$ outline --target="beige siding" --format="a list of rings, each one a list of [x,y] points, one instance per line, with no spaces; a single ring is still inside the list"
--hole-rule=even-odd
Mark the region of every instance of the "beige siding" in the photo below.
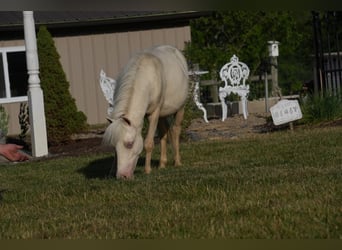
[[[117,45],[118,49],[118,54],[117,54],[119,61],[119,68],[123,69],[122,68],[128,60],[130,56],[130,49],[128,37],[128,33],[120,33],[117,35],[118,37]],[[111,56],[116,56],[114,55],[108,55]]]
[[[11,135],[12,134],[20,134],[20,128],[19,121],[18,117],[20,109],[20,103],[12,103],[8,104],[2,104],[6,111],[9,116],[9,129],[8,133]]]
[[[184,43],[190,40],[190,27],[181,27],[140,31],[123,32],[117,33],[53,38],[60,56],[60,60],[70,85],[70,91],[76,102],[78,109],[85,113],[88,119],[88,124],[101,124],[106,122],[107,108],[108,104],[104,97],[99,84],[99,78],[100,70],[103,69],[109,77],[116,78],[120,70],[124,67],[131,55],[141,50],[155,45],[168,44],[175,46],[183,51]],[[9,134],[19,134],[20,132],[18,121],[19,104],[6,104],[5,107],[11,116]],[[17,41],[0,41],[0,47],[25,45],[23,40]]]
[[[149,30],[148,31],[140,32],[139,35],[139,39],[141,42],[142,49],[143,48],[149,47],[152,43],[153,45],[153,39],[152,34],[153,32]]]
[[[94,94],[96,98],[96,102],[94,102],[94,109],[90,112],[96,113],[96,120],[93,122],[91,122],[88,116],[88,123],[92,124],[103,123],[104,118],[105,115],[102,108],[108,105],[106,100],[103,95],[103,93],[99,85],[99,75],[101,70],[105,64],[107,64],[109,58],[108,55],[109,54],[106,48],[106,36],[92,36],[93,48],[92,46],[93,54],[93,61],[94,63],[92,69],[92,73],[93,75],[91,79],[91,83],[94,88]],[[109,75],[114,74],[114,69],[109,71],[104,71]],[[114,63],[108,62],[112,65]]]
[[[99,56],[98,62],[98,66],[106,72],[108,76],[115,76],[120,69],[121,67],[119,63],[118,50],[118,45],[117,47],[118,42],[118,38],[117,36],[109,35],[105,35],[104,37],[105,45],[104,50],[105,50],[102,57]]]
[[[164,33],[165,33],[163,29],[156,29],[158,30],[154,30],[154,32],[152,34],[152,42],[156,45],[160,45],[164,43],[165,43],[165,38]]]
[[[129,41],[130,53],[136,53],[142,50],[140,36],[139,32],[129,32],[128,35]]]
[[[0,47],[5,47],[20,46],[24,46],[25,44],[24,45],[24,40],[19,40],[5,41],[1,41],[0,39]]]

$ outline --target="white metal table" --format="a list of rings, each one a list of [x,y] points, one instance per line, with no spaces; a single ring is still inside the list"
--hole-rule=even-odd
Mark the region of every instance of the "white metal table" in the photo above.
[[[192,70],[188,73],[193,79],[195,84],[193,92],[193,99],[195,103],[198,108],[199,109],[203,111],[203,118],[206,123],[208,123],[209,122],[207,118],[207,112],[200,100],[200,94],[199,87],[200,77],[201,75],[209,73],[209,71]]]

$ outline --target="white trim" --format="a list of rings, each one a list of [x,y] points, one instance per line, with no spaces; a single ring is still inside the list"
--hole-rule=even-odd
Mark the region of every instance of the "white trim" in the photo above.
[[[0,47],[0,52],[16,52],[25,51],[25,46],[12,46],[8,47]]]
[[[10,99],[11,98],[10,85],[9,77],[8,66],[7,56],[7,52],[5,51],[6,52],[2,52],[3,69],[5,84],[6,99]]]
[[[27,95],[25,96],[12,97],[11,94],[10,88],[9,73],[8,68],[7,53],[16,52],[25,52],[25,46],[13,46],[9,47],[0,47],[0,52],[2,56],[2,59],[3,63],[0,67],[3,67],[4,76],[5,86],[6,97],[2,98],[0,98],[0,104],[11,103],[26,101],[28,99]]]
[[[28,97],[26,96],[20,96],[22,97],[18,97],[4,98],[0,98],[0,104],[16,103],[17,102],[24,102],[28,101]]]

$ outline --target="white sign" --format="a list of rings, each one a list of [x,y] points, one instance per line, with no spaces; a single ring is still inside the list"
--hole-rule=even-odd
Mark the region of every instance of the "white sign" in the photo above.
[[[297,100],[287,100],[285,99],[280,101],[276,104],[270,108],[271,113],[273,121],[275,125],[278,125],[290,122],[296,120],[301,119],[302,117],[302,113],[299,104]]]

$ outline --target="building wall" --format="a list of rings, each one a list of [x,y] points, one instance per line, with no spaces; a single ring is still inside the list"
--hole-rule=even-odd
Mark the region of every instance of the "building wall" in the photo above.
[[[186,42],[191,40],[190,29],[189,25],[182,27],[178,27],[137,31],[90,35],[61,37],[54,38],[57,49],[61,57],[60,59],[67,78],[70,84],[70,91],[76,102],[78,109],[86,114],[88,124],[102,124],[106,122],[107,109],[108,105],[100,87],[99,80],[100,70],[103,69],[109,77],[115,78],[127,62],[130,56],[141,50],[155,45],[166,44],[172,45],[183,51]],[[3,104],[10,117],[9,134],[20,134],[20,129],[18,121],[19,103]],[[18,41],[0,41],[0,47],[24,45],[24,40]]]

